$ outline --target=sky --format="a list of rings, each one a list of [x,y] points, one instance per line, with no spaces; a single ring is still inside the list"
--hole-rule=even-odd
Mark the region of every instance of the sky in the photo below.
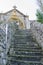
[[[28,15],[30,20],[35,20],[36,18],[36,14],[35,16],[36,12],[37,8],[38,10],[38,6],[36,0],[0,0],[0,13],[3,13],[8,11],[14,8],[12,7],[15,6],[16,6],[18,10],[25,14],[26,15]]]

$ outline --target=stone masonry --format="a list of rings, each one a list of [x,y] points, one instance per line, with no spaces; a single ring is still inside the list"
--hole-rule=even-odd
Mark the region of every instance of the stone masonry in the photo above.
[[[41,44],[42,48],[43,50],[43,24],[40,23],[34,20],[32,21],[31,19],[30,24],[30,26],[33,37],[34,38],[36,39],[40,46]]]

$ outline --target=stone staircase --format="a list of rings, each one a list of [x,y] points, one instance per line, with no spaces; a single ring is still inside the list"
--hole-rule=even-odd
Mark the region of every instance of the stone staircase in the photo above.
[[[8,56],[7,60],[8,58],[8,60],[6,65],[43,65],[43,60],[42,62],[43,56],[43,52],[41,48],[38,43],[37,43],[35,39],[32,38],[31,31],[29,30],[30,31],[26,30],[18,30],[15,32],[15,36],[14,39],[15,37],[14,41],[12,39],[12,44],[11,45],[7,54]],[[13,43],[14,42],[14,45]]]

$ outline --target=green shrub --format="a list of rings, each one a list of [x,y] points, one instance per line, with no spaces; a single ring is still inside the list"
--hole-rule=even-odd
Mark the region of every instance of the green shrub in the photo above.
[[[37,21],[41,23],[43,23],[43,13],[41,11],[37,10],[36,17],[37,15]]]

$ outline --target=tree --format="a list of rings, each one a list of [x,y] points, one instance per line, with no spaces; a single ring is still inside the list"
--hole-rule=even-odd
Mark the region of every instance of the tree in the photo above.
[[[38,5],[41,11],[42,13],[43,11],[43,0],[37,0]]]
[[[37,9],[37,14],[36,12],[37,20],[38,22],[43,23],[43,0],[37,0],[38,5],[40,9]]]
[[[39,10],[37,10],[37,15],[36,13],[37,19],[37,21],[43,23],[43,13]]]

